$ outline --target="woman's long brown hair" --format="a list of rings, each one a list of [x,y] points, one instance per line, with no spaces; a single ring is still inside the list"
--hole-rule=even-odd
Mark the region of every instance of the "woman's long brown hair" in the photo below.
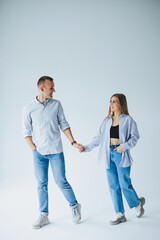
[[[117,94],[113,94],[111,98],[113,97],[117,97],[119,100],[120,105],[122,114],[129,115],[128,109],[126,96],[125,95],[120,93],[115,93]],[[111,112],[111,108],[109,107],[108,115],[107,116],[104,120],[105,122],[106,118],[108,118],[110,116]]]

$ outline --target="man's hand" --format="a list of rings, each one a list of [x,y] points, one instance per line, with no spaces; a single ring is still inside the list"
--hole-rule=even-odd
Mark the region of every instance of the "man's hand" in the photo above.
[[[83,150],[83,148],[82,144],[77,143],[73,143],[73,146],[79,150],[79,152],[82,148]]]
[[[75,143],[72,145],[80,151],[78,152],[85,152],[85,150],[82,144]]]
[[[36,148],[36,145],[33,143],[32,138],[31,136],[28,136],[25,138],[31,149],[33,152]]]
[[[115,150],[119,153],[123,153],[123,150],[121,146],[119,146],[114,149]]]
[[[31,149],[33,150],[31,151],[33,151],[37,148],[35,147]]]
[[[78,152],[85,152],[85,150],[82,144],[75,143],[72,145],[80,151]]]

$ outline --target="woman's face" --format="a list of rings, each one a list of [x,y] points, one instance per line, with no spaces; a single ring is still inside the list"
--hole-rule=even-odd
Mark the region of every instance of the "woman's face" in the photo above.
[[[110,101],[110,106],[111,112],[117,112],[121,111],[121,108],[118,97],[114,96],[113,96]]]

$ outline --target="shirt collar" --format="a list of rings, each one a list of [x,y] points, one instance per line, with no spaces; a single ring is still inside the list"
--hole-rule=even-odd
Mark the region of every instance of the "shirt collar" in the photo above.
[[[43,104],[36,98],[39,96],[36,96],[35,100],[37,104],[47,105],[46,104],[48,103],[50,99],[49,98],[45,100],[44,104]]]
[[[109,118],[112,118],[113,114],[112,112],[109,116]],[[124,116],[125,116],[125,114],[121,114],[120,117],[120,118]]]

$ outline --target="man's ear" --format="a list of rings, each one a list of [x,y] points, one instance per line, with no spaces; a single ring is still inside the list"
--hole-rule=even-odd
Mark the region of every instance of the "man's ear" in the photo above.
[[[44,87],[42,86],[39,87],[42,92],[44,91]]]

